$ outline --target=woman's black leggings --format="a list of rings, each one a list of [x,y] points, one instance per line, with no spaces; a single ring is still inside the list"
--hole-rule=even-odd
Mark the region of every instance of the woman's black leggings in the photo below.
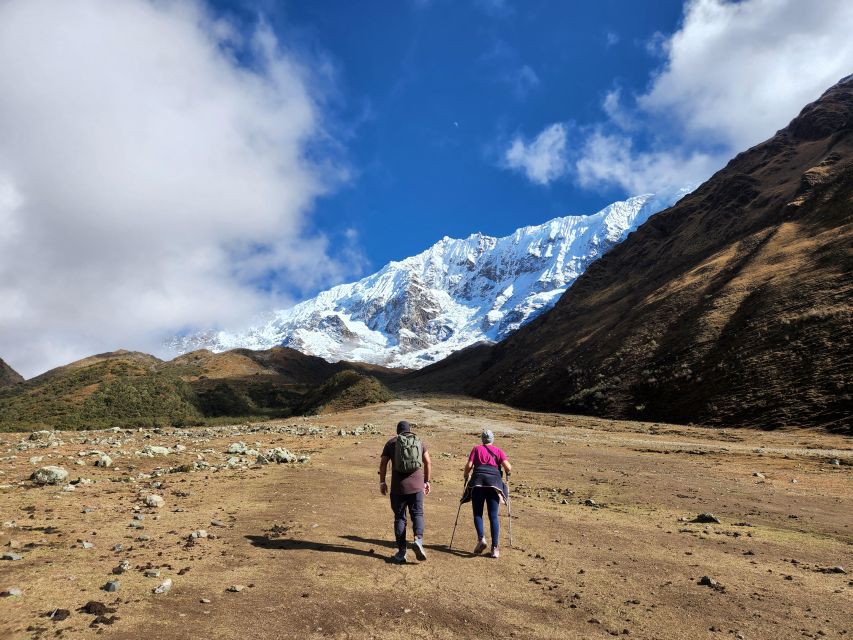
[[[491,536],[492,546],[497,548],[499,539],[499,508],[500,504],[497,490],[489,487],[472,487],[472,504],[475,528],[479,539],[485,538],[484,528],[483,513],[484,503],[487,505]]]

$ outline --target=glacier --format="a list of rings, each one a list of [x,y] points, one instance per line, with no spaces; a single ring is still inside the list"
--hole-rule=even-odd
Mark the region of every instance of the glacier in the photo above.
[[[177,354],[203,348],[218,352],[236,348],[261,349],[285,346],[332,361],[346,360],[412,369],[421,368],[475,343],[499,341],[552,306],[585,269],[650,217],[682,197],[687,189],[672,197],[644,194],[613,203],[595,214],[559,217],[539,225],[520,228],[510,235],[498,238],[476,233],[464,239],[443,238],[422,253],[387,265],[357,282],[336,286],[292,307],[266,313],[243,331],[212,330],[171,338],[166,346]]]

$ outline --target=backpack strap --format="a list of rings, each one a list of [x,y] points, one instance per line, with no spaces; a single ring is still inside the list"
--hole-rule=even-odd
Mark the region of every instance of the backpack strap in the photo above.
[[[483,446],[492,458],[501,475],[503,475],[503,471],[499,462],[498,461],[497,457],[494,453],[488,446],[484,444]]]

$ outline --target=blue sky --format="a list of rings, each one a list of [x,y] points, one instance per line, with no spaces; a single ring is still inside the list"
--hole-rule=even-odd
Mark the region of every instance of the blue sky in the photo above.
[[[313,224],[340,244],[343,230],[354,229],[371,269],[420,251],[445,235],[461,238],[477,231],[502,236],[519,227],[563,215],[593,212],[629,194],[623,187],[608,185],[582,188],[569,176],[541,186],[501,166],[503,149],[514,134],[534,135],[548,124],[567,121],[583,125],[602,120],[602,100],[615,86],[627,91],[643,91],[662,59],[646,49],[656,33],[674,32],[682,13],[682,2],[670,0],[641,3],[618,1],[590,2],[438,0],[432,2],[315,0],[281,3],[221,2],[215,7],[251,26],[261,11],[283,42],[328,58],[334,68],[335,92],[328,107],[340,127],[347,129],[344,156],[354,175],[332,195],[318,199]]]
[[[93,353],[124,347],[167,356],[163,339],[190,330],[245,328],[261,312],[285,307],[425,249],[445,235],[503,234],[562,215],[593,213],[614,200],[641,193],[663,194],[700,183],[738,152],[766,139],[839,79],[853,72],[853,4],[848,0],[726,0],[650,1],[440,0],[5,0],[0,3],[0,221],[0,356],[27,377]]]

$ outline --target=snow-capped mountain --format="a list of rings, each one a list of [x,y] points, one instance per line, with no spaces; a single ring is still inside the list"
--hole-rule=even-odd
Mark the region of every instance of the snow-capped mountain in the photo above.
[[[420,254],[384,266],[381,270],[355,283],[337,286],[290,308],[269,313],[252,327],[242,332],[212,331],[174,338],[168,345],[179,354],[204,347],[217,352],[235,348],[263,349],[282,345],[332,361],[347,360],[418,369],[479,341],[498,341],[552,306],[574,280],[592,263],[654,213],[674,203],[677,198],[658,198],[649,193],[612,204],[594,215],[560,217],[540,225],[521,228],[509,236],[497,238],[476,233],[465,239],[444,238]]]

